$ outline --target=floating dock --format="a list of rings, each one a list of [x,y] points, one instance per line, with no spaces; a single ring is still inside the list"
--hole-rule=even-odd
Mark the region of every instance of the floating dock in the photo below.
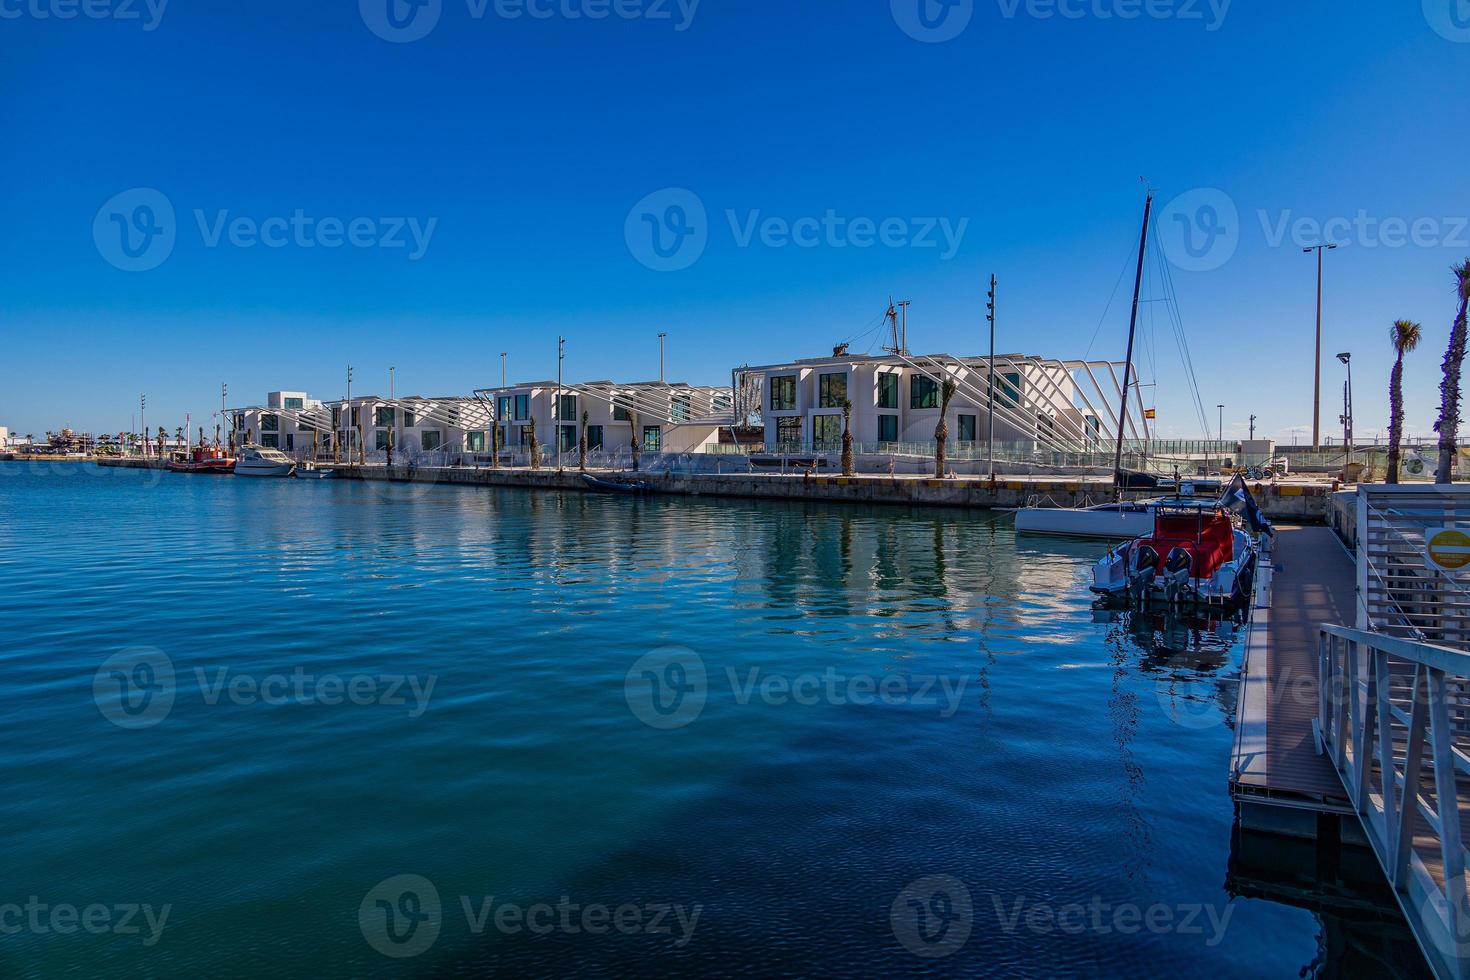
[[[1351,558],[1333,531],[1325,527],[1280,527],[1268,562],[1264,560],[1251,621],[1246,633],[1236,735],[1230,781],[1244,827],[1304,837],[1360,837],[1353,819],[1344,826],[1335,817],[1355,813],[1332,762],[1319,753],[1313,725],[1319,710],[1318,628],[1321,623],[1352,623],[1355,609],[1355,569]]]

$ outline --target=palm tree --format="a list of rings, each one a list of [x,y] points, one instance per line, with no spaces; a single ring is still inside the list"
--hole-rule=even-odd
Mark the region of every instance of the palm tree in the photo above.
[[[852,477],[855,471],[854,462],[853,439],[850,426],[852,407],[852,402],[844,399],[843,408],[843,419],[842,452],[841,458],[842,472],[845,477]]]
[[[491,444],[492,452],[491,465],[492,469],[498,468],[498,460],[500,452],[500,427],[498,419],[492,419],[491,436]]]
[[[940,417],[935,432],[936,447],[935,458],[935,478],[943,478],[946,458],[946,446],[948,435],[947,413],[952,399],[957,389],[955,381],[946,373],[941,389],[941,396]]]
[[[584,409],[581,415],[581,428],[578,447],[579,453],[579,470],[585,473],[587,460],[587,426],[589,419],[589,413]]]
[[[536,435],[534,418],[528,419],[527,430],[529,442],[530,466],[532,470],[539,470],[540,466],[540,453],[539,446]]]
[[[1390,385],[1390,417],[1386,483],[1396,485],[1399,481],[1399,474],[1404,414],[1403,409],[1402,386],[1404,356],[1416,348],[1421,338],[1421,325],[1405,319],[1400,319],[1394,323],[1390,330],[1390,339],[1396,354],[1396,360],[1391,372]]]
[[[630,408],[628,413],[631,431],[631,450],[632,464],[634,472],[639,471],[641,447],[639,440],[639,434],[638,415],[636,411]]]
[[[1441,385],[1442,397],[1440,415],[1435,427],[1439,434],[1439,456],[1435,483],[1447,484],[1451,482],[1451,467],[1456,453],[1460,420],[1460,377],[1467,346],[1467,306],[1470,302],[1470,258],[1463,263],[1452,268],[1457,280],[1457,293],[1460,301],[1458,315],[1453,325],[1448,348],[1443,363],[1444,378]]]

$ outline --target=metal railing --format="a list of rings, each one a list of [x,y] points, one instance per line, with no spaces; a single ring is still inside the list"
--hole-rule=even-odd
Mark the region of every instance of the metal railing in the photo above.
[[[1319,706],[1315,732],[1319,748],[1335,766],[1373,849],[1436,975],[1443,977],[1470,976],[1470,899],[1467,895],[1466,856],[1461,829],[1461,795],[1469,789],[1461,780],[1470,774],[1470,654],[1422,642],[1323,624],[1319,633]]]

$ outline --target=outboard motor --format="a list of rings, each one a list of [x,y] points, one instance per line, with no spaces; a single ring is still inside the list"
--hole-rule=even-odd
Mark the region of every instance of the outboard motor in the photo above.
[[[1129,587],[1130,595],[1135,602],[1143,601],[1154,582],[1159,561],[1159,554],[1150,544],[1141,543],[1133,546],[1128,566],[1129,572]]]
[[[1165,561],[1163,574],[1165,595],[1171,604],[1177,604],[1188,590],[1193,566],[1193,558],[1189,552],[1181,547],[1175,547],[1169,553]]]

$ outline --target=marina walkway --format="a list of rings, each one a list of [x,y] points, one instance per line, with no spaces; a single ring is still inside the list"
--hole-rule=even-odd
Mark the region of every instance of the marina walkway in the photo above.
[[[1271,560],[1272,569],[1263,569],[1246,642],[1231,783],[1233,795],[1242,803],[1242,820],[1249,825],[1315,837],[1318,812],[1349,814],[1354,811],[1341,780],[1328,757],[1318,754],[1313,725],[1319,709],[1317,652],[1319,623],[1350,625],[1355,623],[1355,570],[1351,558],[1330,529],[1322,527],[1283,527],[1278,530]]]

